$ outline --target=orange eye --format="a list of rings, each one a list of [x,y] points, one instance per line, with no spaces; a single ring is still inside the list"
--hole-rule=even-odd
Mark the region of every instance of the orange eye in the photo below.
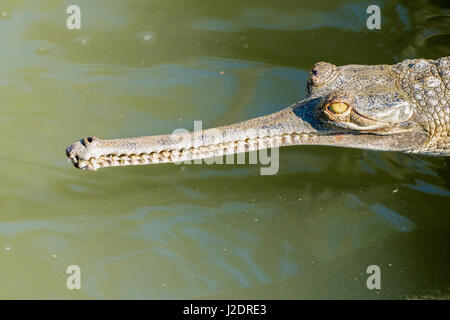
[[[349,106],[346,103],[342,102],[341,102],[330,103],[332,104],[328,105],[328,110],[336,114],[341,114],[348,110]]]

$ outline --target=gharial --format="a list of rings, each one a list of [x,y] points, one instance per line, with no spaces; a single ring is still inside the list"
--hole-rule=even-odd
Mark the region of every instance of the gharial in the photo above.
[[[74,143],[66,149],[66,154],[77,168],[93,170],[103,167],[175,162],[212,157],[267,148],[292,145],[322,145],[445,156],[450,156],[450,106],[450,56],[435,60],[417,59],[404,61],[394,65],[350,65],[337,67],[331,63],[317,62],[308,76],[306,96],[296,103],[276,113],[221,127],[194,132],[119,139],[104,140],[94,137],[88,137]]]

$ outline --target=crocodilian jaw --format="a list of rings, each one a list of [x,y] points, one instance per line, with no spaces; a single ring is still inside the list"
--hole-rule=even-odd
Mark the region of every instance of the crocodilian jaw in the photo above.
[[[96,170],[103,167],[153,164],[158,163],[169,163],[214,157],[275,147],[295,145],[324,145],[333,146],[409,152],[425,141],[426,135],[422,132],[407,131],[379,132],[360,132],[330,127],[321,122],[317,114],[318,100],[305,99],[293,105],[275,113],[231,125],[194,132],[120,139],[104,140],[93,137],[89,137],[76,142],[67,148],[66,153],[76,168],[90,170]]]

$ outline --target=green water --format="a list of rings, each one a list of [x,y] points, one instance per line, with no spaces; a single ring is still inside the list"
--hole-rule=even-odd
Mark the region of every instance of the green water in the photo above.
[[[325,60],[338,65],[392,63],[414,57],[435,58],[449,54],[449,6],[445,1],[378,1],[362,2],[340,1],[121,1],[1,0],[0,13],[0,298],[284,298],[405,298],[428,294],[440,296],[449,292],[450,228],[450,159],[322,147],[291,147],[280,150],[279,174],[261,177],[258,165],[161,165],[103,169],[96,172],[77,171],[66,159],[65,147],[87,135],[110,138],[169,133],[176,128],[193,129],[193,120],[202,120],[204,127],[222,125],[279,110],[302,97],[308,71],[315,62]],[[382,12],[381,30],[370,31],[365,27],[368,4],[379,4]],[[82,7],[81,30],[66,29],[66,7],[75,3]],[[66,267],[77,264],[81,270],[81,290],[66,289]],[[367,267],[374,264],[381,268],[381,290],[366,289]]]

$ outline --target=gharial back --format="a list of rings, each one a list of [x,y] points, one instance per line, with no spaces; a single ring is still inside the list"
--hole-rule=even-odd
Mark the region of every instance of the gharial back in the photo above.
[[[423,125],[430,137],[429,142],[422,147],[422,152],[431,152],[437,154],[450,154],[450,88],[450,57],[444,57],[436,60],[414,59],[416,60],[406,60],[393,66],[391,70],[398,75],[398,86],[408,97],[415,109],[415,120]]]

